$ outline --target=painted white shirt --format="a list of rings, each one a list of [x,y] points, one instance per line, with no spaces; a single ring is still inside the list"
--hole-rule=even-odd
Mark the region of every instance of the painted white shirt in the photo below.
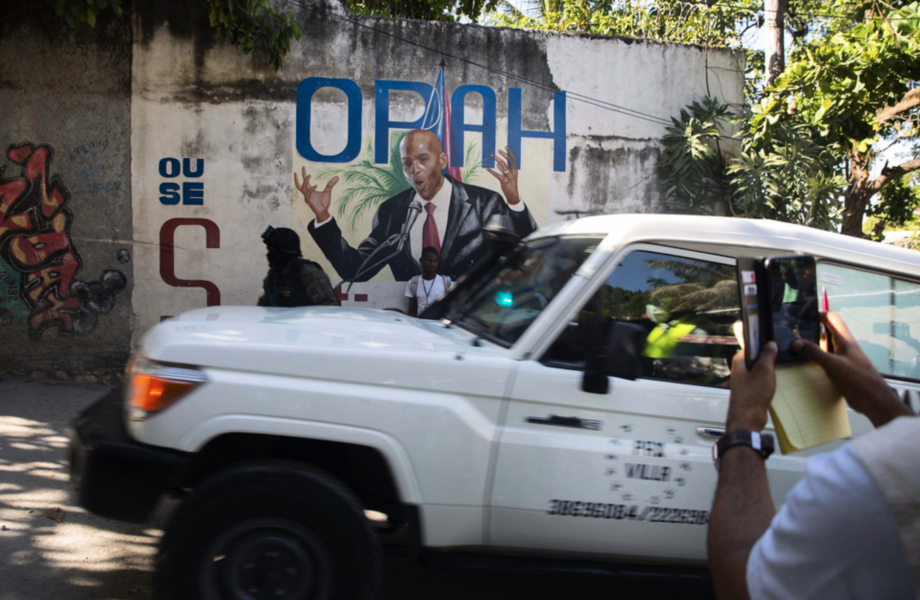
[[[420,260],[423,247],[422,243],[424,226],[427,218],[426,204],[432,204],[436,206],[434,217],[441,245],[443,247],[445,239],[453,186],[450,181],[445,178],[443,184],[440,189],[430,201],[426,201],[416,194],[416,198],[422,205],[422,209],[409,232],[409,241],[412,255],[416,260]]]
[[[835,452],[810,458],[806,463],[806,476],[793,487],[769,528],[752,549],[747,565],[747,584],[751,600],[773,599],[784,600],[864,599],[868,598],[905,599],[916,597],[898,527],[890,508],[851,444],[846,444]]]
[[[415,295],[412,294],[412,279],[408,282],[405,295],[410,298],[415,297],[417,300],[417,314],[421,314],[424,309],[446,291],[444,284],[444,278],[440,275],[435,275],[434,279],[430,281],[425,280],[423,276],[419,275],[417,289]],[[448,276],[447,281],[448,288],[453,283]]]

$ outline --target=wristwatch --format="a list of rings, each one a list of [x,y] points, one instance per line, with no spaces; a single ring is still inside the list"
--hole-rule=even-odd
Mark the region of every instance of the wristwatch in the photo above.
[[[732,431],[722,436],[713,446],[712,450],[713,460],[716,469],[718,472],[722,456],[730,449],[737,446],[745,446],[750,447],[759,452],[764,461],[773,453],[775,448],[774,439],[772,435],[746,431]]]

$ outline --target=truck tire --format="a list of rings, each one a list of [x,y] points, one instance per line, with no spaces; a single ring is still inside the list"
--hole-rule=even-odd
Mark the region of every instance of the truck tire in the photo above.
[[[205,481],[184,500],[168,524],[158,553],[155,578],[156,597],[163,600],[255,600],[266,598],[277,600],[370,600],[377,597],[382,579],[382,558],[379,539],[353,493],[332,477],[308,467],[289,463],[256,463],[228,469]]]

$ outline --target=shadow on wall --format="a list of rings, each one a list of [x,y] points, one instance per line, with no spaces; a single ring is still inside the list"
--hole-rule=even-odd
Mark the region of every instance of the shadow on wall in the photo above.
[[[108,598],[146,600],[152,597],[152,569],[165,509],[154,523],[146,525],[127,524],[97,517],[74,505],[68,491],[67,439],[64,428],[72,416],[106,391],[102,386],[47,385],[19,380],[0,382],[4,402],[0,410],[0,555],[0,581],[4,581],[1,596],[6,600],[24,600],[32,598],[66,598],[72,600]]]
[[[127,277],[119,270],[105,270],[98,281],[82,281],[74,278],[83,264],[70,235],[73,214],[67,206],[72,196],[59,175],[49,176],[54,150],[48,145],[35,146],[30,143],[9,146],[6,158],[21,167],[21,175],[6,179],[6,167],[0,167],[0,261],[0,326],[11,326],[21,319],[34,339],[38,339],[46,328],[56,327],[59,333],[86,335],[96,327],[98,315],[108,313],[114,306],[117,293],[126,287]]]

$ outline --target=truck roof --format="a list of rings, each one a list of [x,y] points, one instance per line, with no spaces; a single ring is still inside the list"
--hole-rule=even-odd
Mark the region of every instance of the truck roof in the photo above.
[[[920,276],[920,252],[799,225],[763,219],[684,215],[638,214],[616,214],[590,217],[556,223],[535,233],[535,237],[562,235],[594,234],[607,236],[603,245],[612,250],[627,244],[643,242],[657,243],[730,256],[758,256],[781,252],[810,254],[818,257],[881,270]]]

